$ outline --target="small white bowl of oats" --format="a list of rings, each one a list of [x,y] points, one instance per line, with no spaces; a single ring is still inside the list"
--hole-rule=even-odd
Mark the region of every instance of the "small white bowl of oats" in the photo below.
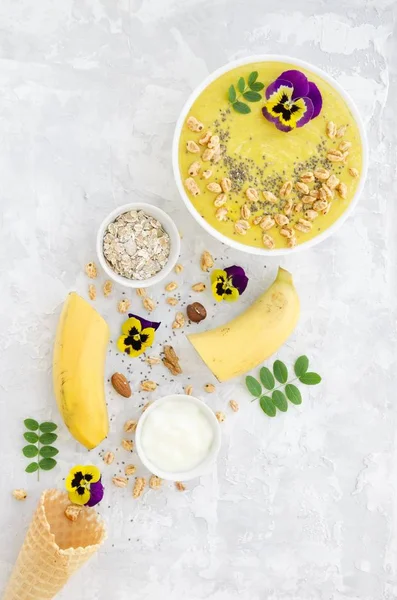
[[[123,205],[115,209],[104,219],[99,228],[97,236],[96,248],[99,262],[108,276],[120,285],[131,288],[144,288],[158,283],[168,275],[177,262],[180,252],[180,236],[174,221],[162,210],[151,204],[137,202]]]

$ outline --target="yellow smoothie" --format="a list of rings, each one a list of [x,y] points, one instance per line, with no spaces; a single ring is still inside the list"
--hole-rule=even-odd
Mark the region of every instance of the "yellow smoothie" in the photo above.
[[[224,74],[208,85],[191,106],[187,117],[194,117],[204,127],[194,132],[186,121],[181,132],[179,147],[179,164],[181,177],[191,202],[202,218],[224,235],[240,243],[261,248],[283,248],[306,242],[330,227],[345,211],[353,198],[360,180],[363,160],[363,151],[359,129],[346,102],[330,84],[319,76],[305,69],[298,67],[320,90],[323,102],[321,113],[305,125],[288,132],[281,131],[263,116],[262,108],[266,101],[264,97],[267,86],[277,79],[282,72],[294,68],[289,64],[274,62],[260,62],[237,67]],[[252,109],[247,115],[235,112],[228,98],[229,87],[234,84],[238,97],[237,81],[243,76],[247,82],[249,73],[258,71],[258,81],[264,84],[261,101],[249,102],[239,98]],[[207,151],[213,145],[216,154],[208,159],[213,153]],[[225,178],[231,182],[223,183],[224,190],[218,187]],[[209,135],[205,135],[208,130],[214,136],[212,144]]]

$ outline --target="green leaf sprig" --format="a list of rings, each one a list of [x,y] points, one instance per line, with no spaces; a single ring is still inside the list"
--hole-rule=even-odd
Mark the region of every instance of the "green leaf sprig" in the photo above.
[[[250,73],[246,82],[244,77],[240,77],[237,83],[237,89],[240,95],[237,94],[236,87],[233,85],[230,86],[228,92],[228,99],[235,111],[241,114],[247,114],[251,112],[249,105],[242,101],[241,97],[249,102],[257,102],[261,100],[263,95],[259,93],[264,87],[264,84],[258,81],[257,80],[259,74],[256,70]]]
[[[55,442],[58,436],[53,432],[57,429],[57,425],[51,422],[44,422],[39,424],[35,419],[25,419],[24,424],[27,430],[24,434],[24,438],[29,444],[22,449],[24,456],[28,458],[33,458],[37,457],[36,461],[30,463],[25,470],[29,474],[37,471],[38,479],[40,470],[48,471],[52,469],[56,466],[57,462],[54,458],[59,452],[56,448],[51,445]]]
[[[293,404],[298,405],[302,403],[302,397],[299,388],[291,382],[297,380],[306,385],[318,385],[321,381],[321,376],[314,372],[308,372],[309,365],[309,361],[308,357],[303,355],[298,358],[295,363],[294,368],[295,377],[288,382],[288,370],[286,365],[280,360],[276,360],[273,365],[273,371],[266,367],[261,368],[259,374],[260,381],[252,376],[246,376],[246,385],[249,391],[259,402],[262,409],[270,418],[276,416],[277,409],[282,412],[286,412],[288,408],[288,400]],[[263,388],[272,394],[267,395],[263,392]],[[276,387],[276,381],[281,384]],[[280,389],[284,387],[283,391]]]

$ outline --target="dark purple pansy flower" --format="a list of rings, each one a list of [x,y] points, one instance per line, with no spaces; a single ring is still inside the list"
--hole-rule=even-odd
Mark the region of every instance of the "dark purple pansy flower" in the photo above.
[[[90,498],[88,502],[87,501],[86,506],[92,507],[96,505],[103,499],[104,493],[104,487],[100,479],[98,482],[92,483],[90,485]]]
[[[301,127],[320,114],[322,106],[322,97],[319,89],[314,83],[309,81],[303,73],[297,70],[287,70],[282,73],[274,82],[270,84],[266,90],[266,103],[262,109],[262,112],[266,119],[275,124],[278,129],[285,132],[288,132],[297,127]]]

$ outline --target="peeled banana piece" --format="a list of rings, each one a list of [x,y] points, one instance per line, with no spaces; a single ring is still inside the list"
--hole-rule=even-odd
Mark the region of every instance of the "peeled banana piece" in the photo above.
[[[93,307],[76,293],[72,292],[68,296],[63,307],[58,326],[55,343],[53,361],[53,381],[56,399],[61,414],[65,423],[73,437],[88,449],[92,449],[99,445],[107,436],[109,427],[104,385],[104,370],[107,346],[109,339],[109,328],[105,321]]]
[[[280,267],[277,276],[272,285],[244,312],[228,323],[208,331],[189,335],[188,338],[202,359],[219,381],[223,382],[249,371],[260,364],[277,351],[284,343],[292,333],[298,321],[300,310],[299,298],[290,273]]]

